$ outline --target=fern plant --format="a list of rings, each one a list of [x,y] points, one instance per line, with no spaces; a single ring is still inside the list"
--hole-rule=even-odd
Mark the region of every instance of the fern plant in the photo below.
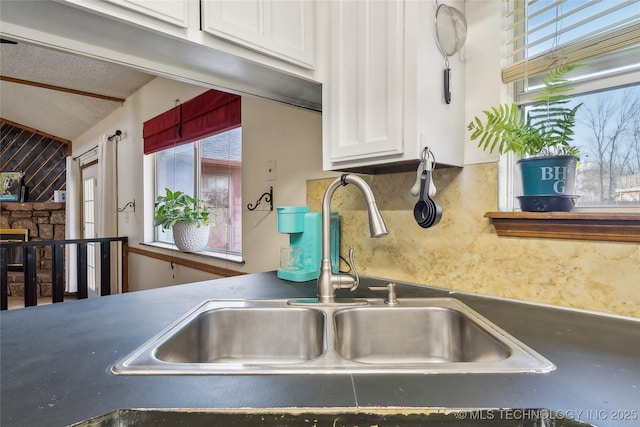
[[[158,196],[155,203],[155,207],[156,213],[154,219],[154,226],[160,225],[163,230],[171,229],[176,222],[188,222],[197,224],[199,226],[208,225],[210,221],[210,214],[206,206],[203,205],[199,199],[190,196],[180,191],[173,192],[166,187],[164,196]]]
[[[577,111],[582,104],[570,108],[567,104],[571,101],[568,93],[571,89],[568,82],[563,76],[583,64],[572,64],[561,66],[548,72],[543,79],[544,86],[540,91],[540,95],[534,97],[528,116],[515,104],[503,104],[485,111],[485,122],[476,116],[473,121],[468,124],[467,129],[471,131],[471,140],[479,139],[478,146],[490,152],[497,150],[501,154],[508,152],[512,152],[521,157],[530,156],[570,155],[577,156],[579,152],[578,148],[572,145]]]

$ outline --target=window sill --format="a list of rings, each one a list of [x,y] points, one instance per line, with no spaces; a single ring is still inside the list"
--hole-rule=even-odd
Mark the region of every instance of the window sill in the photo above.
[[[207,258],[212,258],[242,265],[244,264],[244,260],[241,255],[230,254],[222,252],[217,252],[212,250],[208,250],[197,252],[181,252],[175,245],[161,242],[141,242],[141,246],[146,246],[170,250],[174,251],[179,252],[186,255],[190,255]]]
[[[567,212],[486,212],[485,217],[490,218],[499,236],[564,239],[591,240],[599,241],[632,242],[640,243],[640,214],[634,213],[589,213]]]
[[[142,249],[145,247],[160,249],[169,249],[173,251],[178,251],[175,246],[157,242],[149,243],[140,243],[140,247],[132,246],[129,247],[129,253],[132,253],[172,263],[173,264],[182,265],[193,269],[210,273],[223,277],[227,277],[241,275],[245,273],[224,267],[221,267],[207,263],[196,261],[191,256],[183,257],[175,257],[173,254],[169,255],[150,250]],[[181,254],[188,255],[192,255],[209,258],[214,258],[213,256],[205,252],[194,253],[178,252]],[[242,265],[245,262],[237,262],[238,265]]]

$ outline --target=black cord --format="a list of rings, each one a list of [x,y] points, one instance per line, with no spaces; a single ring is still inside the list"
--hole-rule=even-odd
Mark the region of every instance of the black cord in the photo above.
[[[343,261],[349,268],[348,270],[344,271],[339,269],[339,273],[350,273],[352,270],[351,266],[347,260],[341,255],[339,255],[339,260]]]

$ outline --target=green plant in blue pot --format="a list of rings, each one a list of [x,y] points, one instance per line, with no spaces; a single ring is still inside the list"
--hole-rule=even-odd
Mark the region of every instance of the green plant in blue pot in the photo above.
[[[504,104],[484,111],[484,121],[477,117],[467,125],[467,129],[471,131],[471,140],[479,140],[478,146],[490,152],[497,150],[500,154],[511,152],[522,158],[518,161],[522,177],[523,195],[519,197],[522,211],[572,211],[575,204],[575,182],[579,151],[573,144],[574,129],[576,122],[576,113],[582,104],[571,107],[568,93],[571,89],[565,75],[583,64],[563,65],[548,72],[543,79],[543,86],[539,95],[535,97],[527,114],[515,104]]]
[[[210,212],[200,199],[188,195],[180,191],[172,191],[166,187],[164,196],[158,196],[155,202],[155,209],[154,226],[161,226],[163,230],[171,229],[173,233],[174,241],[179,250],[187,252],[197,252],[203,250],[207,245],[209,237],[209,231],[214,225],[210,220]]]

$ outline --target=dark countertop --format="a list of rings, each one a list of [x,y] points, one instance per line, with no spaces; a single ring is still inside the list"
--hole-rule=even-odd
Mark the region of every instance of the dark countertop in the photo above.
[[[393,375],[389,374],[190,376],[117,376],[110,373],[110,366],[205,299],[270,299],[312,297],[316,294],[315,282],[296,283],[279,280],[274,273],[260,273],[185,285],[2,312],[0,316],[1,398],[0,425],[5,426],[64,426],[121,408],[248,408],[337,407],[502,408],[545,408],[600,426],[618,425],[625,426],[640,425],[640,319],[612,316],[460,293],[397,282],[397,297],[449,296],[457,298],[556,364],[557,369],[550,373]],[[372,295],[367,286],[384,286],[387,280],[364,278],[359,291],[338,291],[338,297]]]

